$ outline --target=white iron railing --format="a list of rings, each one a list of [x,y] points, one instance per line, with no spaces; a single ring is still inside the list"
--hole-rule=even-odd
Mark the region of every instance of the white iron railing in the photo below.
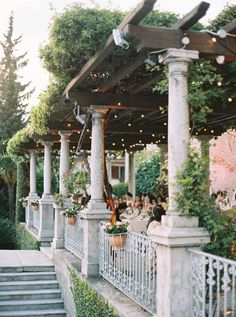
[[[109,240],[110,235],[105,232],[103,226],[105,225],[101,223],[100,230],[100,275],[133,300],[149,312],[153,314],[156,312],[156,304],[157,260],[156,243],[152,241],[149,237],[136,233],[128,232],[126,236],[126,241],[124,245],[121,249],[115,249],[110,245]]]
[[[65,221],[65,248],[81,259],[83,258],[84,249],[83,246],[83,218],[79,215],[76,216],[76,221],[75,225],[70,225],[68,224],[66,218]]]
[[[192,312],[191,317],[236,317],[236,261],[233,261],[206,253],[198,251],[191,250],[192,256]]]

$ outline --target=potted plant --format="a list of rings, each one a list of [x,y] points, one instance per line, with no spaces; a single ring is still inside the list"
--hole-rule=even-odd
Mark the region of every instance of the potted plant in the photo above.
[[[77,217],[79,210],[80,212],[80,206],[81,208],[80,204],[74,204],[73,207],[65,208],[62,212],[63,215],[66,216],[68,224],[71,225],[75,225],[76,221],[76,215]]]
[[[39,201],[37,200],[35,201],[33,201],[31,202],[32,210],[37,211],[39,208]]]
[[[109,236],[108,240],[113,249],[113,250],[117,250],[122,249],[126,241],[126,234],[129,228],[129,223],[124,223],[116,221],[117,222],[109,222],[105,224],[104,229],[105,231]]]
[[[19,202],[21,202],[23,207],[27,207],[28,205],[28,199],[25,197],[23,197],[19,199]]]

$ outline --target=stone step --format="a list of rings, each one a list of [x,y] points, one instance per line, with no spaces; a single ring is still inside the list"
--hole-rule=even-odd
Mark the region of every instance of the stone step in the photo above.
[[[26,300],[0,301],[0,312],[7,311],[20,311],[25,310],[23,311],[32,310],[38,310],[59,309],[63,309],[64,305],[62,299],[42,299],[38,300]]]
[[[15,272],[11,273],[0,273],[0,282],[7,281],[19,281],[44,280],[55,280],[56,278],[56,273],[54,272]]]
[[[27,290],[46,289],[57,289],[59,288],[59,284],[57,280],[52,280],[46,281],[48,280],[44,280],[40,281],[13,281],[7,282],[9,281],[1,282],[0,283],[0,291]]]
[[[59,289],[47,289],[45,290],[32,290],[24,291],[26,290],[14,291],[0,291],[0,302],[10,300],[10,301],[15,300],[25,300],[44,299],[61,299],[61,293]]]
[[[49,310],[37,310],[18,311],[12,312],[14,311],[9,311],[1,312],[0,310],[0,317],[40,317],[66,317],[66,311],[63,309],[51,309]]]
[[[19,272],[49,272],[55,271],[55,269],[54,265],[45,266],[47,265],[43,266],[16,266],[4,267],[0,267],[0,273],[4,273]]]

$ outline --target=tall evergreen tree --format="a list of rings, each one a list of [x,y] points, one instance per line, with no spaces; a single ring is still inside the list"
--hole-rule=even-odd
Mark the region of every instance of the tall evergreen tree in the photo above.
[[[4,39],[0,42],[3,52],[3,57],[0,62],[0,153],[4,154],[6,147],[6,143],[17,131],[23,127],[25,111],[27,105],[26,102],[29,97],[31,92],[26,92],[29,83],[23,85],[20,81],[20,77],[18,73],[19,69],[26,66],[28,62],[26,58],[26,52],[22,55],[18,55],[15,53],[16,47],[21,41],[22,37],[14,38],[13,35],[13,29],[14,19],[12,13],[9,19],[9,24],[7,32],[3,35]]]

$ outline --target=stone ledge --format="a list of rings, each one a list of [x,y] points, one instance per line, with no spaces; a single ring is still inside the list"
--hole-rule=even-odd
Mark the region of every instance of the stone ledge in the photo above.
[[[152,315],[144,311],[140,306],[130,299],[125,295],[101,277],[91,278],[87,278],[81,273],[81,269],[80,260],[72,254],[65,250],[54,250],[54,259],[56,266],[59,258],[61,262],[62,260],[70,268],[76,270],[78,276],[86,282],[92,289],[96,291],[101,298],[109,303],[109,304],[120,317],[151,317]],[[58,275],[60,273],[57,271]],[[69,272],[66,273],[69,275]]]

